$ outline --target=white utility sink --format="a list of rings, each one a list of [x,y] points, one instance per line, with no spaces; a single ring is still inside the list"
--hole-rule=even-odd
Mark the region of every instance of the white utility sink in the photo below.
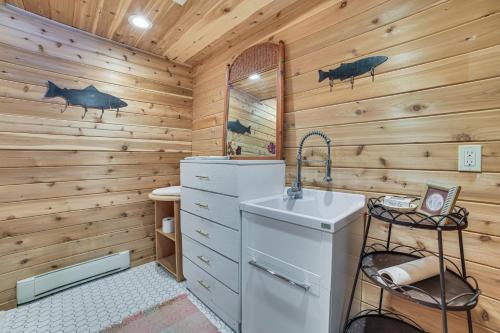
[[[300,333],[306,332],[325,333],[337,333],[342,331],[342,325],[347,311],[350,292],[354,282],[354,277],[361,247],[363,228],[363,210],[366,201],[364,195],[308,189],[303,189],[303,197],[299,199],[288,198],[286,189],[283,194],[265,197],[240,203],[242,215],[242,330],[246,333],[275,332]],[[351,314],[360,310],[360,303],[356,300],[351,309]]]
[[[349,221],[349,217],[362,210],[365,204],[365,196],[357,194],[338,192],[325,191],[312,189],[303,189],[303,198],[299,199],[292,199],[288,197],[285,190],[283,195],[278,195],[242,202],[240,205],[241,210],[270,218],[297,224],[307,227],[318,229],[324,231],[335,232],[346,226]]]

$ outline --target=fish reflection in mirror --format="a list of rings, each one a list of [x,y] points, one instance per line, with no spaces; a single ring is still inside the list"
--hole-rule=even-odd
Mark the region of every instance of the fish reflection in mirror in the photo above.
[[[354,61],[356,62],[342,64],[337,68],[326,71],[319,70],[319,83],[328,78],[330,82],[330,87],[332,87],[334,80],[339,79],[337,80],[343,81],[350,78],[351,88],[355,87],[354,86],[354,77],[370,72],[373,82],[375,74],[375,68],[383,63],[389,59],[385,56],[374,56]]]
[[[247,126],[242,125],[239,120],[235,120],[237,121],[228,121],[227,125],[227,129],[232,132],[238,134],[242,134],[247,133],[251,134],[251,126],[245,127]]]
[[[61,88],[52,82],[48,80],[48,89],[44,97],[46,98],[61,97],[66,100],[66,106],[61,112],[65,112],[68,106],[78,105],[84,107],[84,114],[82,117],[83,120],[89,108],[102,110],[100,118],[101,120],[105,110],[110,109],[116,109],[116,116],[118,116],[119,109],[128,106],[128,104],[119,98],[113,96],[99,91],[92,85],[89,86],[83,89],[71,89]]]

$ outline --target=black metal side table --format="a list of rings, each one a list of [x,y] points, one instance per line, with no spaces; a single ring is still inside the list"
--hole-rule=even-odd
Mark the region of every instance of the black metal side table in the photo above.
[[[403,212],[387,208],[382,205],[383,197],[369,199],[367,204],[368,218],[364,233],[363,242],[344,326],[344,333],[372,332],[397,333],[425,332],[416,322],[404,316],[382,309],[384,290],[420,305],[440,309],[441,313],[443,332],[448,333],[447,311],[467,311],[468,331],[473,333],[471,310],[477,305],[480,292],[478,288],[477,281],[466,273],[462,233],[468,224],[468,213],[466,209],[456,206],[450,214],[432,216],[413,211]],[[411,285],[398,285],[378,274],[379,270],[418,259],[430,255],[435,255],[439,257],[440,274]],[[402,245],[392,246],[390,244],[393,224],[411,228],[433,230],[437,231],[438,250],[437,254],[424,250]],[[373,310],[365,310],[349,319],[360,271],[373,283],[381,288],[378,308]],[[460,268],[444,256],[442,234],[447,231],[457,231],[460,251]],[[389,223],[386,244],[374,244],[366,246],[372,218]]]

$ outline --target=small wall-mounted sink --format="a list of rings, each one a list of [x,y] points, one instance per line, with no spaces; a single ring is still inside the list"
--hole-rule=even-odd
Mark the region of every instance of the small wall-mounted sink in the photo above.
[[[344,227],[349,221],[349,217],[363,209],[365,205],[365,195],[309,189],[303,189],[303,198],[299,199],[292,199],[286,196],[286,188],[284,194],[247,201],[240,204],[242,210],[263,216],[326,231],[334,232]]]

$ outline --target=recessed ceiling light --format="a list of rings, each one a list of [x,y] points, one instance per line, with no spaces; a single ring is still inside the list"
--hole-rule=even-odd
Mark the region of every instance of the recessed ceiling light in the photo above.
[[[143,29],[149,29],[152,27],[152,23],[146,17],[139,15],[131,15],[128,20],[130,24],[134,25],[136,27]]]
[[[255,74],[251,74],[249,77],[250,80],[256,80],[260,79],[260,75],[256,73]]]

